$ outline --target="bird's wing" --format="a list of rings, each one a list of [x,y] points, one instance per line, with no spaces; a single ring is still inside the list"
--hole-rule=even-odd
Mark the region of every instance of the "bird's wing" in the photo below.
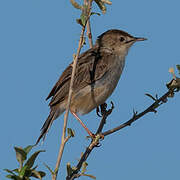
[[[75,76],[73,88],[74,90],[78,91],[89,84],[93,83],[99,79],[107,72],[110,67],[109,65],[110,59],[112,55],[111,53],[107,51],[106,51],[102,53],[107,55],[101,55],[102,52],[98,52],[97,48],[93,48],[80,55],[78,59]],[[70,80],[72,71],[72,64],[70,64],[65,70],[51,91],[47,98],[48,100],[51,96],[52,98],[50,104],[49,104],[51,107],[61,102],[66,98],[67,98],[70,84]]]

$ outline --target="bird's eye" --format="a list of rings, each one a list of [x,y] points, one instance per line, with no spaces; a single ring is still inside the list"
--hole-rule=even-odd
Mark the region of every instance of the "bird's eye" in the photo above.
[[[125,40],[125,38],[124,37],[120,37],[120,42],[124,42]]]

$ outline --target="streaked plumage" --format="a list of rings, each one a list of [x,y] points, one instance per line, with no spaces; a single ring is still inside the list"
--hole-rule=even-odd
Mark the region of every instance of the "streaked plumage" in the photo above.
[[[125,57],[127,54],[129,49],[134,42],[146,39],[142,38],[136,38],[123,31],[119,30],[109,30],[98,37],[95,45],[90,49],[80,55],[78,59],[75,76],[71,104],[70,108],[72,112],[78,113],[83,115],[88,113],[98,106],[104,103],[106,100],[112,93],[115,88],[122,73],[124,67],[125,61]],[[37,144],[43,136],[44,139],[53,121],[62,114],[65,110],[67,101],[71,75],[72,71],[72,63],[64,71],[46,99],[52,98],[49,104],[51,111],[41,130],[41,134],[36,143]]]

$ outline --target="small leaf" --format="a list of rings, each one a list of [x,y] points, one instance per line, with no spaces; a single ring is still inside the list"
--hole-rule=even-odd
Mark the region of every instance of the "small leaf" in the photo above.
[[[5,171],[13,175],[15,175],[15,174],[12,170],[6,169],[2,169]]]
[[[11,179],[15,179],[13,175],[6,175],[7,178]]]
[[[67,128],[67,132],[69,137],[74,137],[75,135],[74,129],[73,131],[71,128]]]
[[[100,13],[92,12],[91,11],[91,15],[96,15],[100,16],[101,14]]]
[[[83,162],[82,167],[82,171],[81,172],[83,173],[87,171],[88,162],[87,164],[87,162]]]
[[[40,150],[38,151],[37,151],[32,155],[31,156],[27,161],[25,164],[26,165],[27,165],[29,169],[33,166],[35,161],[37,157],[40,152],[46,152],[44,150]]]
[[[95,0],[96,3],[104,15],[106,12],[106,8],[105,3],[104,3],[100,0]]]
[[[31,176],[37,178],[41,180],[43,176],[44,177],[46,174],[46,173],[42,171],[39,171],[33,170]]]
[[[26,171],[28,168],[28,166],[26,165],[23,167],[22,168],[19,173],[20,178],[24,178]]]
[[[180,65],[176,65],[176,66],[178,70],[180,75]]]
[[[89,13],[88,6],[87,5],[83,5],[82,12],[80,18],[82,26],[85,27],[88,19]]]
[[[42,178],[39,172],[34,170],[32,173],[32,176],[41,180],[42,180]]]
[[[23,180],[21,178],[15,175],[6,175],[7,178],[15,180]]]
[[[86,15],[82,13],[80,17],[81,22],[82,26],[85,26],[87,22],[87,16]]]
[[[78,4],[75,0],[70,0],[71,4],[77,9],[82,9],[82,6]]]
[[[32,175],[32,171],[34,170],[30,169],[27,168],[24,175],[24,178],[28,178]]]
[[[14,169],[11,171],[18,173],[19,173],[19,169]]]
[[[77,167],[73,166],[72,165],[72,170],[75,171],[77,170]]]
[[[50,171],[51,175],[54,175],[55,174],[51,168],[46,164],[44,162],[45,167]]]
[[[35,145],[30,145],[26,147],[25,146],[24,150],[26,153],[27,155],[29,153],[34,146]]]
[[[27,157],[26,156],[26,152],[24,151],[25,150],[20,147],[14,147],[14,148],[16,152],[16,158],[18,162],[22,165],[24,161],[24,159],[25,161]]]
[[[112,2],[108,0],[100,0],[104,3],[110,5],[112,5]]]
[[[34,170],[39,166],[37,165],[33,168],[31,169]]]
[[[81,21],[81,19],[76,19],[76,22],[82,26],[83,26],[83,25]]]

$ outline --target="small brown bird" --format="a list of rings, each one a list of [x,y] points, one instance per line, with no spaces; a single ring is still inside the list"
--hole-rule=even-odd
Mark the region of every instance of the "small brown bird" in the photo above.
[[[82,115],[88,113],[97,107],[105,102],[107,98],[111,95],[117,85],[118,82],[123,70],[125,62],[125,58],[127,54],[129,49],[134,43],[138,41],[143,41],[147,39],[143,38],[138,38],[132,36],[126,32],[119,30],[113,29],[107,31],[98,37],[95,45],[90,49],[86,51],[79,56],[77,65],[76,70],[71,103],[70,108],[71,113],[77,118],[77,113]],[[57,118],[65,111],[67,102],[70,83],[71,76],[72,72],[72,63],[64,71],[55,85],[46,99],[52,98],[49,104],[50,108],[50,113],[43,126],[41,130],[41,133],[36,143],[37,144],[41,138],[45,138],[46,135],[54,120]]]

